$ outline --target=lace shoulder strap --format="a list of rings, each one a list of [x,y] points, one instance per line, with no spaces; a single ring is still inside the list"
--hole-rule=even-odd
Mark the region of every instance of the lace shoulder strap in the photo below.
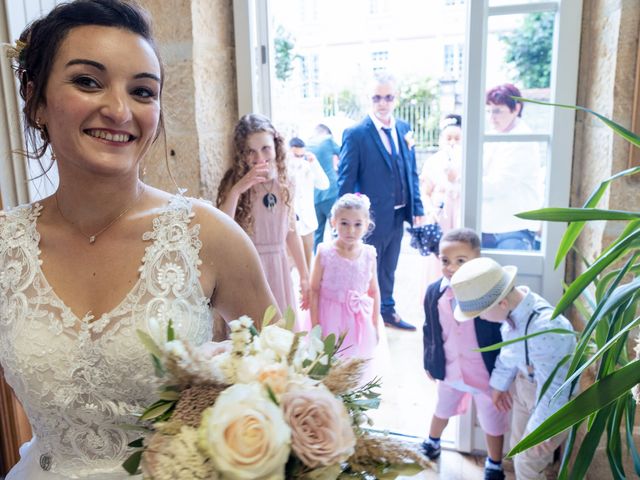
[[[22,205],[6,211],[0,211],[0,277],[4,272],[4,268],[8,267],[7,262],[11,261],[12,258],[17,261],[23,261],[30,264],[35,264],[38,259],[38,248],[40,236],[36,228],[36,221],[42,209],[42,205],[38,203],[31,205]]]
[[[170,288],[176,296],[186,295],[190,292],[183,291],[198,283],[196,278],[200,276],[199,266],[201,262],[199,255],[202,243],[199,238],[200,224],[190,226],[191,221],[194,216],[191,199],[176,194],[168,204],[153,221],[153,230],[143,235],[143,241],[154,241],[146,249],[140,269],[141,278],[149,280],[148,286],[154,286],[159,289],[158,294],[166,293]]]
[[[0,248],[14,248],[19,245],[33,244],[35,239],[35,245],[38,245],[39,235],[36,229],[36,220],[39,216],[42,209],[42,204],[36,203],[32,205],[21,205],[9,210],[0,211]]]

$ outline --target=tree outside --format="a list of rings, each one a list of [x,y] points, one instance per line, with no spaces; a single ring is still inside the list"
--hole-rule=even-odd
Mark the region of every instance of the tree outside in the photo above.
[[[521,28],[513,33],[501,36],[500,40],[506,44],[505,62],[514,66],[517,72],[517,79],[525,89],[536,88],[549,88],[550,80],[555,12],[541,12],[529,14],[525,17]]]

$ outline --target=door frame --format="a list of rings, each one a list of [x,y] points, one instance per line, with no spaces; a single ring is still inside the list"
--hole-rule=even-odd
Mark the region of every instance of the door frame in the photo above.
[[[556,11],[554,31],[550,95],[552,103],[575,104],[577,96],[577,89],[582,9],[582,0],[535,1],[490,7],[489,0],[469,0],[467,11],[467,25],[464,104],[466,108],[467,121],[463,123],[463,225],[481,232],[481,200],[483,147],[485,142],[524,141],[545,141],[548,146],[548,165],[545,182],[545,206],[568,207],[570,200],[571,175],[575,114],[573,110],[553,108],[550,133],[512,136],[485,134],[485,105],[488,20],[490,16],[533,13],[544,11]],[[566,227],[565,223],[548,222],[543,225],[542,251],[532,252],[483,250],[483,255],[493,258],[501,264],[517,266],[521,283],[526,283],[534,279],[539,282],[541,295],[553,304],[562,296],[565,271],[564,263],[553,269],[555,254]],[[466,415],[461,416],[456,434],[458,450],[468,452],[484,449],[484,436],[476,424],[475,408],[470,408]]]

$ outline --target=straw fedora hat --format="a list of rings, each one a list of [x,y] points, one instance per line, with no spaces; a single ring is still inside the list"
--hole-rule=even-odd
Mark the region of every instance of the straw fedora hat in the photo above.
[[[457,303],[454,312],[454,317],[459,321],[466,321],[474,318],[498,304],[513,288],[518,267],[512,266],[502,266],[491,258],[481,257],[472,260],[463,264],[451,278],[451,284]]]

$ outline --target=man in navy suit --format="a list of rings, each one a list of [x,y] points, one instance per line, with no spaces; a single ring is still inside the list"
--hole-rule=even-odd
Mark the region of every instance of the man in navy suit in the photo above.
[[[375,78],[371,88],[371,112],[357,125],[344,132],[340,156],[338,185],[339,195],[355,192],[366,194],[371,199],[371,207],[375,228],[366,241],[377,249],[378,277],[381,294],[381,314],[386,325],[400,329],[415,330],[414,326],[402,320],[395,310],[395,302],[393,297],[394,279],[400,251],[404,222],[422,224],[423,206],[420,198],[419,185],[411,128],[406,122],[395,119],[393,115],[396,99],[396,81],[390,74],[380,73]]]

